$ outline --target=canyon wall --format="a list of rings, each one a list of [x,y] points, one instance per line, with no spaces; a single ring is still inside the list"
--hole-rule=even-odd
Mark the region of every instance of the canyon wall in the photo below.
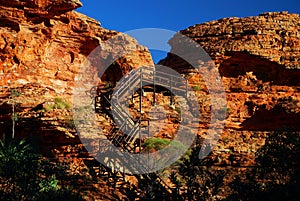
[[[0,1],[0,134],[4,133],[8,134],[12,132],[13,121],[16,136],[25,137],[38,137],[45,152],[50,157],[72,157],[80,159],[73,163],[79,166],[82,162],[81,158],[87,157],[86,153],[81,145],[72,121],[72,99],[75,77],[88,56],[96,47],[101,46],[103,62],[100,66],[106,66],[105,60],[111,58],[125,49],[134,50],[129,54],[123,56],[115,61],[99,83],[104,84],[117,81],[130,70],[143,66],[153,66],[153,62],[149,51],[134,39],[114,31],[104,29],[99,22],[75,11],[82,4],[76,0],[42,1],[10,0]],[[217,145],[211,154],[207,159],[213,168],[227,170],[227,178],[225,186],[237,176],[241,176],[250,168],[257,165],[257,154],[267,143],[276,131],[288,130],[299,137],[300,125],[299,107],[300,71],[299,61],[300,55],[300,18],[298,14],[279,13],[264,13],[257,17],[239,18],[226,18],[192,26],[180,32],[192,39],[203,47],[211,57],[221,76],[225,90],[227,102],[225,126]],[[206,86],[201,77],[188,63],[179,57],[170,53],[161,63],[166,66],[170,66],[187,77],[199,100],[200,112],[208,117],[200,123],[199,136],[204,138],[209,122],[210,107],[209,106],[210,96]],[[105,47],[106,41],[118,35],[113,46]],[[170,44],[173,49],[180,45],[177,40],[170,39]]]
[[[51,158],[57,157],[70,161],[71,170],[87,168],[82,158],[88,158],[86,152],[82,146],[76,132],[72,118],[72,97],[74,90],[74,80],[80,69],[84,64],[89,54],[97,47],[101,46],[100,57],[102,61],[97,68],[105,67],[114,56],[123,51],[128,50],[128,54],[116,59],[108,72],[103,76],[103,80],[99,80],[99,84],[116,81],[130,70],[142,66],[152,66],[153,62],[148,49],[138,44],[136,40],[121,33],[103,28],[99,22],[73,10],[83,5],[77,0],[61,0],[57,1],[43,0],[34,1],[26,0],[2,0],[0,4],[0,134],[10,135],[13,129],[16,137],[39,139],[41,148],[45,155]],[[96,197],[102,194],[107,198],[116,194],[116,190],[109,190],[105,180],[101,185],[97,183],[98,187],[102,185],[102,190],[96,191]],[[106,41],[110,40],[113,36],[115,40],[108,45]]]
[[[7,128],[11,125],[12,101],[8,100],[13,97],[16,111],[19,117],[19,121],[17,121],[16,129],[23,132],[40,132],[43,136],[42,131],[35,131],[29,130],[39,127],[35,124],[30,127],[21,124],[30,118],[43,124],[48,121],[63,118],[62,116],[70,116],[70,111],[66,110],[60,110],[43,111],[47,105],[51,105],[56,99],[70,104],[74,88],[74,79],[90,53],[97,47],[103,45],[106,41],[120,33],[102,28],[99,22],[73,10],[81,6],[80,1],[17,1],[1,1],[0,6],[0,56],[1,60],[0,64],[1,106],[1,132],[9,132]],[[120,78],[130,70],[142,66],[153,66],[151,55],[148,50],[144,47],[138,44],[136,40],[124,35],[119,35],[114,41],[114,46],[102,46],[102,55],[103,63],[107,57],[113,58],[114,53],[130,48],[131,53],[120,58],[114,62],[113,70],[109,71],[102,81],[111,81],[118,80],[116,73],[118,70]],[[16,91],[17,96],[12,95],[12,90]],[[53,128],[55,128],[57,123],[53,123]],[[104,49],[109,47],[109,51]],[[57,112],[59,114],[49,114]]]
[[[300,85],[299,79],[300,73],[300,18],[298,14],[290,14],[286,12],[276,12],[274,13],[263,13],[255,17],[239,18],[231,17],[195,25],[179,32],[200,44],[211,57],[222,78],[227,100],[227,116],[225,120],[225,127],[215,148],[208,158],[211,168],[226,170],[226,182],[230,183],[235,178],[251,178],[245,176],[255,167],[261,170],[274,165],[281,166],[285,162],[278,163],[279,159],[275,157],[266,164],[259,160],[259,154],[265,152],[266,156],[269,151],[291,146],[287,140],[284,144],[281,137],[287,130],[292,139],[299,139],[299,123],[300,117],[299,113]],[[206,85],[202,80],[200,74],[179,56],[169,53],[165,59],[159,62],[164,65],[170,66],[188,77],[191,84],[197,83],[199,91],[197,93],[199,100],[205,100],[210,98]],[[177,50],[181,45],[181,41],[175,37],[169,41],[172,49]],[[278,174],[268,181],[280,184],[287,184],[287,180],[279,180]],[[199,132],[200,136],[205,136],[207,121]],[[283,155],[287,159],[291,153],[287,149],[285,153],[277,153],[277,156]],[[207,101],[198,101],[202,104],[208,105]],[[210,113],[209,109],[200,111],[204,113]],[[278,171],[276,167],[269,173]],[[290,142],[295,147],[296,142]],[[258,186],[264,182],[257,182]],[[229,192],[228,187],[224,192]],[[203,70],[199,67],[199,71]]]

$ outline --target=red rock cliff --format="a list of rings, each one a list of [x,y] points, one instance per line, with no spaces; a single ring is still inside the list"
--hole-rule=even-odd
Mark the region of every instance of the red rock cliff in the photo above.
[[[149,51],[144,47],[138,44],[136,40],[120,33],[102,28],[100,22],[72,10],[82,6],[80,0],[60,0],[56,1],[46,0],[1,0],[0,5],[0,134],[4,133],[8,134],[12,132],[12,115],[15,120],[14,135],[25,137],[36,136],[40,137],[42,148],[49,154],[59,156],[69,156],[68,160],[72,160],[70,156],[76,156],[77,160],[70,165],[84,167],[80,158],[85,156],[78,157],[83,151],[72,120],[71,107],[71,99],[74,87],[74,79],[87,57],[96,47],[101,46],[101,56],[104,61],[125,49],[131,49],[130,53],[116,60],[101,81],[116,81],[130,70],[142,66],[152,66],[153,62]],[[119,34],[110,47],[105,46],[105,41]],[[106,191],[114,192],[102,186]]]
[[[119,33],[102,28],[100,23],[73,10],[82,4],[76,0],[45,1],[17,0],[5,0],[0,2],[0,126],[0,134],[4,132],[10,133],[12,124],[11,119],[13,108],[18,117],[15,128],[17,136],[40,135],[45,146],[58,155],[74,154],[77,158],[80,152],[72,150],[75,144],[80,144],[71,121],[71,112],[68,105],[71,99],[75,76],[91,50]],[[219,142],[212,155],[211,159],[215,165],[238,166],[240,171],[242,167],[254,165],[256,151],[263,146],[267,137],[272,131],[287,127],[291,130],[299,132],[299,101],[300,97],[299,90],[300,24],[299,15],[284,13],[265,13],[257,17],[241,18],[227,18],[193,26],[180,32],[198,42],[210,55],[215,62],[224,83],[227,100],[227,117],[225,127]],[[121,36],[115,46],[110,49],[117,52],[124,47],[137,49],[129,55],[121,58],[116,61],[104,79],[114,81],[131,69],[144,65],[149,66],[153,64],[148,50],[140,45],[132,38],[125,36]],[[205,86],[198,74],[190,74],[190,81],[199,85],[197,92],[202,113],[209,113],[209,104],[204,100],[210,98]],[[191,73],[189,65],[176,56],[169,54],[162,64],[172,67],[182,73]],[[200,136],[204,133],[207,126],[204,122],[199,131]],[[176,48],[176,41],[170,40],[171,48]],[[112,55],[103,54],[104,58]],[[116,76],[116,70],[121,74]]]
[[[264,13],[256,17],[238,18],[226,18],[192,26],[180,32],[200,44],[208,53],[214,61],[224,84],[227,101],[227,117],[225,123],[225,128],[210,158],[212,162],[212,169],[216,166],[226,170],[228,177],[242,177],[244,171],[256,165],[258,151],[270,144],[265,142],[275,137],[272,132],[284,130],[294,131],[294,136],[299,136],[299,122],[300,118],[299,111],[300,90],[299,92],[300,62],[300,18],[298,14],[290,14],[286,12],[277,12],[275,13]],[[191,83],[198,83],[200,89],[197,93],[201,107],[209,105],[206,101],[210,97],[200,76],[189,64],[179,57],[169,53],[166,59],[162,60],[162,64],[173,68],[184,74],[188,74]],[[174,38],[169,42],[173,50],[180,47],[180,42]],[[200,135],[206,132],[205,128],[199,131]],[[210,113],[205,108],[202,113]],[[282,180],[277,184],[286,182]]]
[[[44,1],[21,1],[12,0],[0,2],[0,59],[1,111],[1,131],[5,130],[10,121],[11,105],[7,101],[12,89],[18,90],[18,95],[15,99],[16,109],[20,116],[33,116],[37,118],[42,118],[41,114],[35,113],[31,110],[41,104],[53,101],[55,97],[62,98],[65,102],[70,102],[73,86],[74,77],[90,52],[105,41],[119,33],[102,28],[99,22],[73,10],[81,6],[80,2],[76,0]],[[146,48],[141,46],[133,39],[127,36],[121,35],[117,40],[110,54],[114,54],[123,48],[133,47],[134,51],[129,55],[127,55],[117,60],[113,68],[124,74],[129,70],[143,65],[148,66],[152,65],[152,60],[150,54]],[[107,80],[111,80],[115,76],[115,72],[110,71]],[[102,55],[104,58],[112,55]]]

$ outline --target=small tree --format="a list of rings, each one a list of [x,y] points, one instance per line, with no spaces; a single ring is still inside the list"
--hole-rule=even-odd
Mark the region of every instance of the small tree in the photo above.
[[[15,113],[15,98],[19,96],[20,95],[18,91],[15,89],[14,88],[11,92],[10,97],[9,95],[10,101],[9,101],[12,105],[12,117],[11,115],[12,123],[12,138],[16,137],[15,136],[15,124],[18,119],[17,113]]]
[[[3,138],[0,142],[0,200],[14,201],[17,200],[23,201],[28,200],[32,201],[43,200],[83,200],[80,196],[74,194],[66,188],[62,188],[58,185],[58,181],[55,174],[56,174],[55,169],[51,163],[35,152],[33,148],[25,140],[9,139],[10,140]]]

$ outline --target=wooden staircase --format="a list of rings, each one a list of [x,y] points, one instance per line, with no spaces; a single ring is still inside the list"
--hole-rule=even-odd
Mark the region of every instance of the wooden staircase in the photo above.
[[[164,87],[170,91],[170,104],[173,104],[173,96],[181,96],[183,99],[188,97],[188,84],[186,80],[181,77],[173,75],[158,69],[142,67],[137,70],[130,72],[127,77],[121,79],[120,81],[114,89],[112,94],[112,89],[105,92],[101,89],[97,89],[97,94],[95,98],[95,111],[107,114],[112,119],[114,123],[109,140],[122,151],[132,153],[132,155],[140,153],[136,151],[137,146],[141,146],[142,136],[149,136],[149,120],[139,119],[133,119],[127,110],[128,106],[128,100],[138,91],[140,98],[140,108],[139,112],[142,112],[142,94],[144,86],[151,86],[153,90],[153,104],[155,104],[155,92],[157,86]],[[132,172],[136,172],[136,166],[142,167],[147,173],[146,161],[138,161],[134,164],[132,163],[133,159],[127,159],[117,153],[109,153],[111,150],[106,149],[104,155],[114,156],[103,160],[107,163],[114,163],[109,166],[112,167],[111,171],[116,175],[117,172],[124,176],[125,168],[124,166]],[[141,184],[146,182],[148,184],[142,187],[145,192],[157,185],[163,193],[159,199],[167,200],[171,199],[173,190],[157,173],[149,173],[147,174],[136,174],[135,176]],[[142,121],[147,121],[148,127],[143,127]],[[103,146],[100,142],[98,146]],[[105,146],[100,148],[105,149]],[[128,161],[131,161],[130,165]]]

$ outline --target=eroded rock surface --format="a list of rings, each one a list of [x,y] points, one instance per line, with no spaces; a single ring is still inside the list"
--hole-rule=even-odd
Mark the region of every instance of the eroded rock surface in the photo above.
[[[298,123],[300,119],[299,112],[299,106],[300,95],[299,91],[300,61],[300,18],[298,14],[290,14],[286,12],[278,12],[274,13],[264,13],[256,17],[238,18],[226,18],[192,26],[179,32],[197,42],[211,57],[215,64],[215,68],[219,70],[225,90],[227,102],[225,125],[217,145],[209,159],[213,163],[211,168],[220,167],[228,172],[228,178],[239,177],[257,164],[256,158],[259,150],[266,146],[265,142],[272,137],[276,131],[286,131],[295,132],[295,136],[299,135],[300,128]],[[166,59],[162,60],[161,64],[171,67],[184,74],[192,85],[197,86],[197,94],[201,103],[202,113],[209,113],[210,96],[206,86],[199,73],[180,57],[169,53]],[[173,50],[177,50],[181,45],[180,41],[175,37],[169,42]],[[204,137],[209,119],[201,127],[200,135]],[[203,70],[200,65],[199,70]]]
[[[73,10],[83,5],[77,0],[67,0],[49,1],[40,0],[36,1],[26,0],[5,0],[0,2],[0,111],[0,134],[5,133],[9,135],[12,131],[12,115],[15,120],[15,135],[25,137],[38,136],[42,142],[41,146],[50,157],[59,156],[64,157],[69,156],[78,157],[74,163],[83,166],[81,158],[88,157],[87,155],[79,157],[80,154],[86,154],[82,148],[72,120],[72,95],[74,91],[74,79],[88,56],[96,47],[100,46],[98,68],[106,67],[115,59],[114,63],[99,82],[99,84],[109,81],[114,82],[132,69],[142,66],[152,66],[153,62],[149,51],[144,47],[138,44],[136,40],[128,36],[103,28],[99,22]],[[113,57],[123,51],[127,53],[119,58]],[[112,43],[106,43],[111,37],[115,37]]]
[[[51,156],[72,157],[76,159],[73,164],[84,166],[81,159],[89,157],[80,144],[72,119],[71,108],[71,99],[74,88],[74,79],[88,56],[96,47],[100,46],[102,62],[100,66],[109,65],[109,61],[126,48],[130,53],[116,60],[99,82],[103,84],[117,81],[130,70],[142,66],[152,66],[153,64],[149,51],[135,40],[127,36],[121,35],[115,31],[104,29],[99,22],[73,10],[82,5],[78,0],[41,1],[21,0],[2,0],[0,5],[0,133],[11,133],[13,109],[17,116],[15,128],[16,135],[25,137],[38,135],[42,140],[42,144]],[[215,63],[215,68],[210,70],[219,70],[225,88],[227,107],[218,109],[226,110],[225,128],[216,147],[209,158],[211,164],[225,168],[231,173],[241,172],[257,163],[255,161],[257,150],[263,146],[271,132],[285,128],[299,133],[300,129],[299,102],[300,96],[299,92],[300,22],[299,15],[282,12],[280,13],[264,13],[257,17],[239,18],[227,18],[192,26],[180,32],[201,45],[208,53]],[[160,63],[171,67],[188,77],[190,85],[195,91],[199,101],[200,112],[204,118],[201,122],[198,134],[202,137],[206,137],[210,118],[210,96],[206,85],[201,77],[185,61],[174,55],[170,54]],[[171,121],[161,135],[170,138],[168,131],[176,132],[176,126],[171,127]],[[166,106],[168,99],[161,94],[156,94]],[[171,48],[178,48],[177,40],[170,40]],[[104,117],[100,120],[109,128],[111,122]],[[108,40],[115,37],[115,41],[112,46],[106,45]],[[151,100],[151,93],[143,99]],[[179,108],[175,115],[185,111]],[[137,105],[131,106],[137,110]],[[98,184],[99,189],[104,186]]]
[[[0,78],[2,103],[6,102],[11,90],[15,88],[18,92],[16,99],[18,107],[27,111],[47,101],[53,101],[55,97],[61,97],[66,101],[70,101],[74,86],[74,79],[80,68],[89,54],[99,45],[105,44],[105,41],[117,35],[119,32],[107,30],[101,27],[99,22],[73,10],[82,4],[78,1],[65,1],[1,1],[0,10],[1,15],[0,30],[1,35],[0,44],[1,51]],[[107,81],[113,81],[118,79],[115,74],[118,69],[120,76],[130,70],[139,67],[143,65],[148,66],[152,66],[152,59],[147,49],[137,44],[136,40],[124,35],[120,35],[115,39],[112,47],[104,46],[101,51],[104,62],[107,57],[113,57],[113,54],[126,48],[132,50],[131,54],[126,55],[115,62],[112,70],[106,74]]]

